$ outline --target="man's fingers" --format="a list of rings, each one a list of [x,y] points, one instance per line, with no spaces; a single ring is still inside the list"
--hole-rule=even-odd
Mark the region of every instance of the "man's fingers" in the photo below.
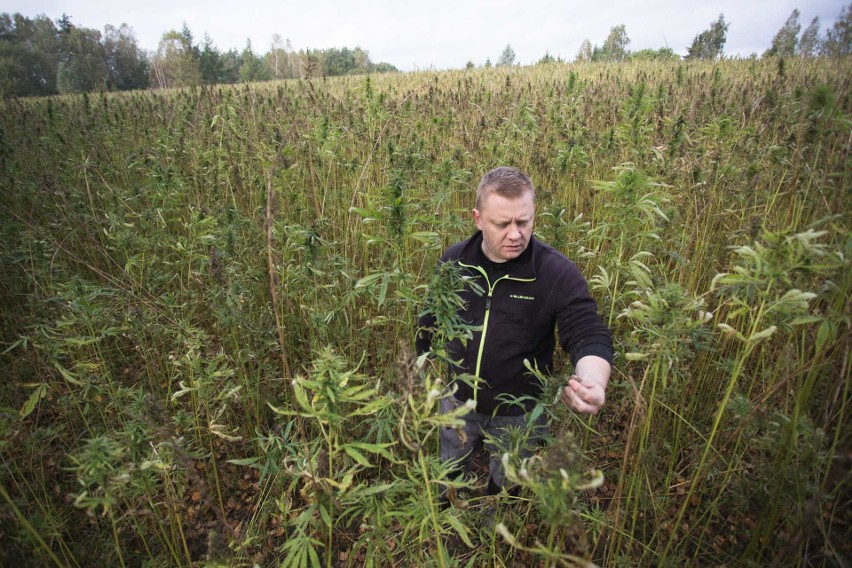
[[[564,403],[572,407],[575,411],[585,414],[596,414],[603,403],[602,397],[598,386],[591,383],[587,384],[582,384],[575,381],[571,381],[563,390],[562,398]]]
[[[583,399],[571,386],[566,386],[563,391],[563,401],[575,410],[579,412],[586,412],[587,403]]]

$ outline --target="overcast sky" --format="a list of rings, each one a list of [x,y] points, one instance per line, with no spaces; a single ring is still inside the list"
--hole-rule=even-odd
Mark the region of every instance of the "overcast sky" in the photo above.
[[[730,25],[724,52],[728,55],[762,54],[794,8],[799,8],[802,28],[818,15],[822,31],[831,26],[847,2],[842,0],[719,0],[711,2],[676,0],[610,1],[544,0],[439,0],[412,2],[405,0],[243,0],[211,0],[187,2],[171,0],[0,0],[0,12],[21,13],[29,18],[43,13],[54,20],[67,13],[75,25],[103,30],[104,25],[128,24],[135,32],[139,45],[147,50],[155,50],[162,34],[186,22],[199,43],[207,33],[222,52],[232,48],[243,49],[250,38],[255,53],[267,52],[273,33],[290,40],[294,49],[359,46],[368,51],[373,62],[389,62],[401,70],[461,68],[470,60],[480,66],[488,58],[495,62],[508,43],[515,50],[517,63],[532,64],[546,53],[572,60],[584,38],[601,45],[614,25],[625,24],[631,50],[669,46],[682,56],[694,37],[723,13]]]

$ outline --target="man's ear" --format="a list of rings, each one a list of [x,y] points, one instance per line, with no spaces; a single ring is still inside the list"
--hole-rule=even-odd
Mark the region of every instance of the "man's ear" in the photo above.
[[[472,208],[472,215],[477,229],[482,230],[481,220],[480,215],[480,213],[478,209],[474,208],[473,210]]]

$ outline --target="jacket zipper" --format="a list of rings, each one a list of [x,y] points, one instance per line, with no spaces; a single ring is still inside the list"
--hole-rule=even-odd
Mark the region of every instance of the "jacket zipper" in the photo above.
[[[488,323],[490,318],[491,302],[494,289],[501,280],[512,280],[522,282],[533,282],[536,278],[515,278],[508,275],[501,276],[492,284],[485,270],[481,267],[477,265],[467,265],[459,261],[458,264],[463,267],[476,270],[484,277],[488,287],[488,293],[486,299],[485,311],[477,356],[475,371],[474,376],[479,379],[481,379],[480,375],[482,356],[484,352],[484,348]],[[474,401],[477,401],[477,394],[479,389],[478,384],[474,391]]]

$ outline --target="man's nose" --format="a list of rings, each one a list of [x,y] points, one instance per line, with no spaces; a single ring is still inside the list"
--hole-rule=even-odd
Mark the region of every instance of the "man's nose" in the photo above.
[[[509,235],[510,240],[519,240],[521,237],[521,232],[518,228],[517,226],[513,226],[510,230]]]

